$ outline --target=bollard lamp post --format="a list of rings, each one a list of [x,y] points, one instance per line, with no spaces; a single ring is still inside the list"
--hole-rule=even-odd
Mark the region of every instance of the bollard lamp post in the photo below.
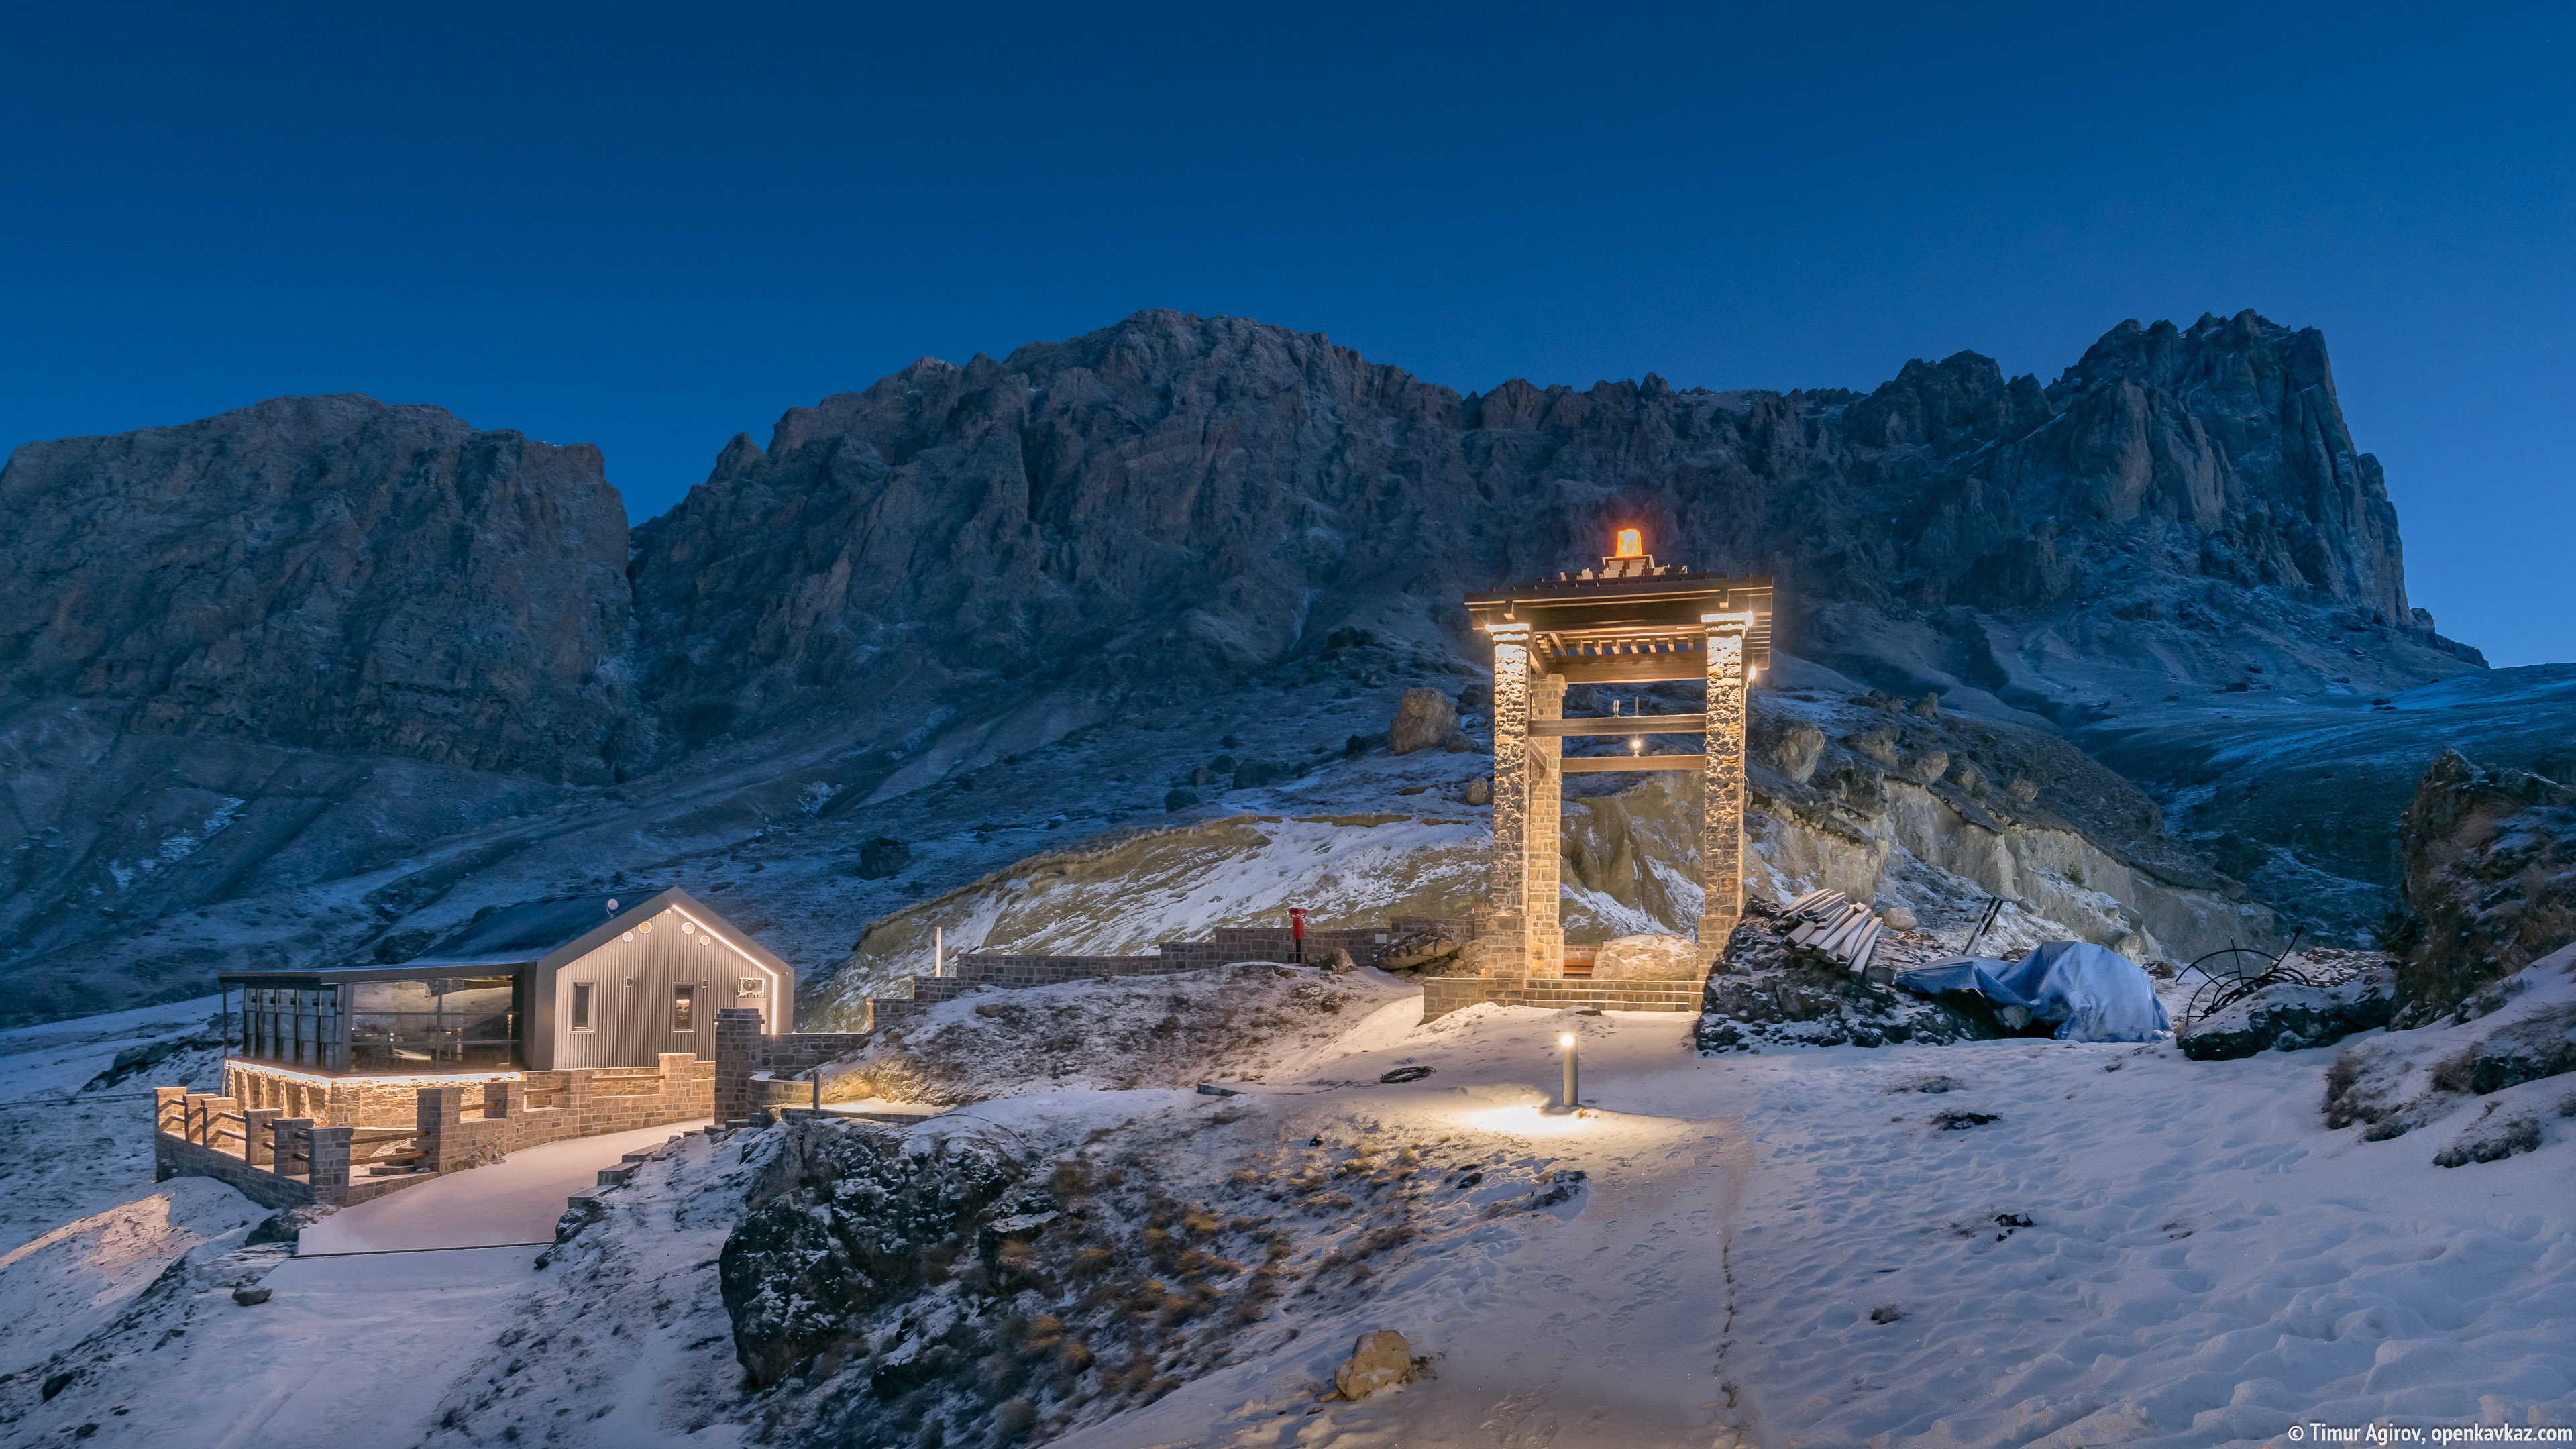
[[[1562,1111],[1573,1112],[1579,1103],[1579,1052],[1575,1035],[1570,1032],[1560,1036],[1560,1046],[1563,1051],[1563,1074]]]

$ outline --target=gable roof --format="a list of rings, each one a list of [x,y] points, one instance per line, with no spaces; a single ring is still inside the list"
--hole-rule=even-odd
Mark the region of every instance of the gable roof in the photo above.
[[[405,971],[442,968],[462,972],[467,968],[546,969],[566,963],[666,912],[678,911],[763,969],[780,973],[783,988],[797,981],[796,969],[714,911],[678,888],[646,888],[610,895],[596,894],[510,906],[459,927],[430,944],[421,955],[401,964]]]
[[[442,965],[511,966],[533,963],[609,924],[617,916],[638,912],[668,892],[647,886],[633,890],[523,903],[502,908],[490,915],[461,926],[432,942],[416,957],[400,964],[407,968]]]

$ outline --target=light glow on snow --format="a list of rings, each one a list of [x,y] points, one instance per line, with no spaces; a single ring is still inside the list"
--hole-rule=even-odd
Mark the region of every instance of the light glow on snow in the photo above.
[[[1532,1104],[1521,1104],[1461,1114],[1458,1120],[1464,1125],[1477,1130],[1526,1137],[1555,1137],[1570,1136],[1585,1130],[1585,1124],[1592,1120],[1588,1114],[1549,1114]]]

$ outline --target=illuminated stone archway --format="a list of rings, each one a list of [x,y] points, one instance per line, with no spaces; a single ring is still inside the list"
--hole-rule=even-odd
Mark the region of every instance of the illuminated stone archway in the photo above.
[[[1769,664],[1773,583],[1767,576],[1727,576],[1656,564],[1634,529],[1619,531],[1617,551],[1592,568],[1465,598],[1473,620],[1493,641],[1493,854],[1488,901],[1472,921],[1471,961],[1485,978],[1562,978],[1566,954],[1559,912],[1559,838],[1564,774],[1688,769],[1702,771],[1705,787],[1701,840],[1704,904],[1697,932],[1702,969],[1726,941],[1742,913],[1746,692],[1751,678]],[[1566,719],[1562,711],[1566,690],[1572,684],[1635,684],[1686,680],[1705,683],[1703,714]],[[1561,744],[1568,737],[1698,732],[1704,739],[1702,754],[1566,759]]]

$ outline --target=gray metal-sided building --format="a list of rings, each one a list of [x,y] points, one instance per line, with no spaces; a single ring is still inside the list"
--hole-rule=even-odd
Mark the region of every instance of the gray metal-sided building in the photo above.
[[[398,963],[230,973],[221,977],[238,1058],[307,1072],[359,1075],[408,1075],[654,1066],[660,1054],[685,1051],[713,1059],[717,1010],[737,1006],[761,1009],[768,1033],[792,1031],[795,969],[681,889],[649,890],[527,903],[490,911],[433,942],[418,957]]]

